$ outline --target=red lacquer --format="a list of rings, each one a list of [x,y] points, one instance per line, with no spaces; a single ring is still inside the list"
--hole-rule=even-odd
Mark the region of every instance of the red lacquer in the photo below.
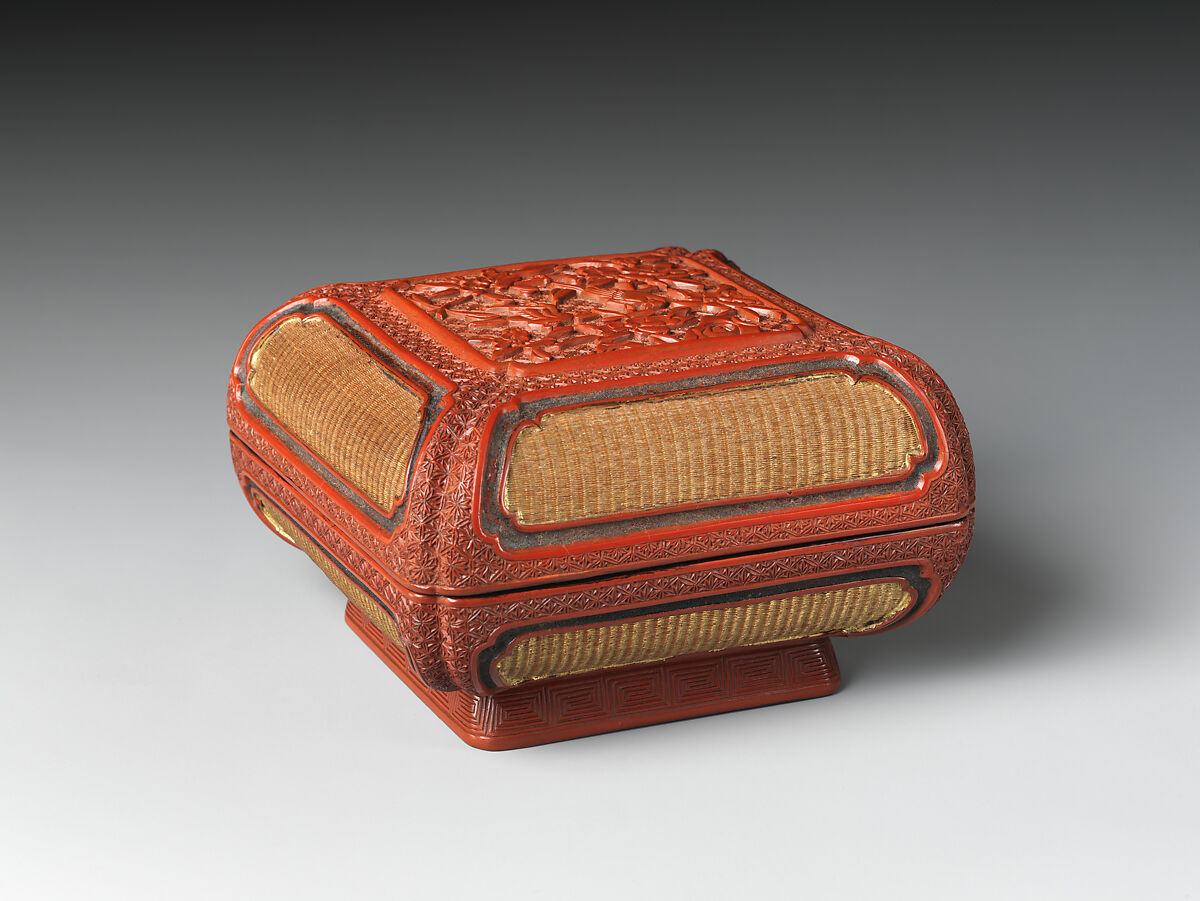
[[[247,496],[267,499],[385,610],[395,624],[402,644],[394,643],[349,603],[346,620],[361,638],[464,740],[481,748],[509,748],[832,692],[839,680],[828,636],[697,655],[506,687],[497,685],[491,656],[501,635],[514,628],[553,630],[570,617],[610,615],[634,622],[662,604],[741,604],[740,591],[869,580],[879,573],[911,580],[916,601],[903,614],[857,635],[895,627],[929,610],[953,578],[969,546],[974,513],[974,474],[968,434],[950,391],[929,366],[911,353],[838,324],[755,281],[715,251],[660,250],[495,267],[420,278],[328,286],[300,295],[259,323],[238,354],[229,388],[228,410],[234,466]],[[789,492],[533,527],[520,524],[494,495],[516,434],[550,411],[827,370],[887,383],[921,424],[923,453],[901,474],[818,490]],[[330,481],[328,468],[252,400],[246,382],[248,354],[273,323],[297,313],[327,317],[426,399],[425,417],[403,495],[386,511],[347,485]]]

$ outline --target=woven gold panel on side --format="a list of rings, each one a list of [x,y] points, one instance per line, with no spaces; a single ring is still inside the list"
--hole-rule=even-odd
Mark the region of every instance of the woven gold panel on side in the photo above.
[[[639,621],[587,627],[564,632],[534,635],[516,641],[495,666],[501,684],[511,686],[534,680],[590,672],[613,667],[648,663],[680,656],[817,636],[830,633],[860,631],[880,623],[904,611],[915,597],[905,582],[898,580],[812,591],[785,598],[760,601],[732,607],[663,615]]]
[[[543,525],[635,513],[686,504],[719,501],[864,481],[906,471],[910,458],[924,453],[920,430],[908,408],[886,385],[868,378],[855,382],[844,373],[816,373],[734,388],[585,406],[544,414],[539,425],[518,431],[503,488],[504,505],[520,524]]]
[[[256,494],[255,499],[264,517],[275,531],[304,552],[367,619],[397,645],[403,645],[395,623],[373,598],[368,595],[335,564],[324,551],[320,548],[286,516],[268,501]]]
[[[388,372],[336,325],[321,316],[296,316],[282,320],[258,342],[250,357],[247,384],[260,404],[312,451],[384,510],[391,510],[396,498],[404,496],[409,463],[421,424],[424,401],[418,393]]]

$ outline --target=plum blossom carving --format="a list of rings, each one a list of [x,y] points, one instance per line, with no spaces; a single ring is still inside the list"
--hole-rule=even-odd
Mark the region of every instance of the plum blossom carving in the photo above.
[[[795,331],[807,336],[813,329],[797,312],[749,291],[685,257],[658,251],[634,255],[490,269],[399,282],[392,288],[407,301],[462,338],[491,361],[534,363],[632,348],[763,332]]]

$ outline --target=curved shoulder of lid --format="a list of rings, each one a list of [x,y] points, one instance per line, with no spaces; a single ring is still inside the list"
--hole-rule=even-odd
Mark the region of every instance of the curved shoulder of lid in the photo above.
[[[403,583],[428,582],[434,564],[435,544],[428,534],[441,502],[446,463],[461,433],[472,431],[483,414],[472,400],[488,392],[480,386],[496,378],[467,368],[443,370],[448,360],[416,330],[369,303],[373,294],[362,286],[334,286],[303,293],[266,316],[249,334],[238,353],[230,380],[227,412],[231,429],[247,448]]]
[[[939,438],[944,444],[943,457],[945,462],[930,477],[928,489],[928,508],[930,517],[948,518],[964,516],[973,509],[975,498],[975,471],[970,436],[962,413],[946,382],[925,360],[914,353],[884,340],[860,334],[840,325],[845,334],[831,339],[831,345],[848,354],[876,357],[891,368],[920,395],[939,432]]]

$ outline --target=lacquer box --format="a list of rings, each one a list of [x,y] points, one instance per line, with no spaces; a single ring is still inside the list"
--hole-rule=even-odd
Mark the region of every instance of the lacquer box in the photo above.
[[[506,265],[414,278],[325,286],[298,296],[257,324],[238,353],[227,395],[233,461],[246,498],[265,524],[314,561],[347,597],[346,619],[355,632],[459,736],[476,747],[501,749],[830,693],[840,684],[830,636],[868,635],[907,623],[928,610],[953,578],[971,541],[975,481],[968,435],[953,397],[929,366],[906,350],[838,324],[755,281],[718,252],[666,249]]]

